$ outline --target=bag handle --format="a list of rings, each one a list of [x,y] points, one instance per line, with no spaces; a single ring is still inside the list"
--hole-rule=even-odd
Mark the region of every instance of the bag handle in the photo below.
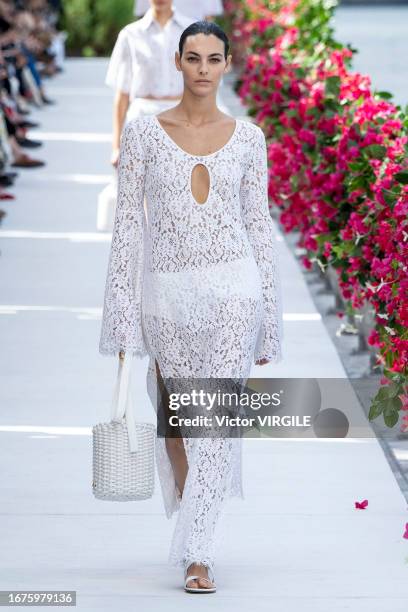
[[[111,420],[119,422],[124,418],[126,419],[128,434],[130,452],[136,452],[138,449],[138,445],[135,418],[133,407],[133,401],[131,395],[131,373],[133,361],[133,356],[131,351],[126,351],[123,360],[119,359],[118,373],[111,406]]]

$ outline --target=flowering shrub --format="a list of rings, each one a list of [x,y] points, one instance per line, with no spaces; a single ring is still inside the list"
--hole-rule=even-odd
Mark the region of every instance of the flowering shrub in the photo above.
[[[367,342],[378,349],[377,364],[384,371],[383,384],[372,403],[369,419],[382,415],[386,424],[391,427],[398,423],[400,410],[407,411],[408,321],[408,215],[407,115],[391,101],[391,95],[386,92],[373,92],[369,77],[351,72],[353,50],[336,42],[329,22],[336,2],[332,0],[297,0],[273,3],[260,0],[234,1],[226,4],[232,12],[233,38],[244,45],[247,51],[237,89],[249,112],[263,129],[268,141],[269,176],[269,194],[272,202],[279,208],[281,224],[286,232],[296,229],[301,232],[299,244],[307,250],[302,262],[308,269],[315,263],[324,271],[330,264],[337,271],[339,286],[350,313],[369,303],[375,313],[375,326]],[[402,427],[408,427],[408,413],[402,419]]]

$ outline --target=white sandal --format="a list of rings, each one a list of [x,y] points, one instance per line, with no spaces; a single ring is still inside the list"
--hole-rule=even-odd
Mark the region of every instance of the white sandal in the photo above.
[[[205,578],[195,575],[191,575],[187,576],[187,572],[188,568],[185,569],[184,576],[185,579],[184,588],[185,591],[191,593],[211,593],[216,592],[216,587],[214,583],[214,586],[209,588],[195,587],[187,587],[188,582],[192,580],[196,580],[200,579],[209,582],[214,582],[214,576],[211,568],[207,567],[208,572],[211,578]],[[189,566],[192,564],[190,562]]]

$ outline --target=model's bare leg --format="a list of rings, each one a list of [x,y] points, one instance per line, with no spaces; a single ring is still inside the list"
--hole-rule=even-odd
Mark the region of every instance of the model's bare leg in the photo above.
[[[165,437],[167,451],[173,470],[176,483],[181,495],[183,493],[185,481],[187,476],[188,468],[188,464],[183,439],[182,437]],[[166,413],[166,419],[169,415],[169,402],[168,393],[164,385],[157,360],[155,360],[157,378],[159,386],[162,404],[163,408]]]

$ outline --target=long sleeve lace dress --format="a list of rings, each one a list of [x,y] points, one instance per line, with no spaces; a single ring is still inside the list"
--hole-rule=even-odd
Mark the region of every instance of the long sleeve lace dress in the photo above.
[[[266,144],[262,129],[248,121],[237,119],[233,135],[222,148],[209,155],[192,155],[180,148],[166,132],[154,114],[134,119],[126,125],[122,135],[118,174],[118,200],[107,273],[99,350],[101,354],[116,355],[121,349],[141,358],[148,355],[147,388],[156,413],[156,359],[163,377],[248,378],[253,361],[265,357],[276,363],[282,359],[281,344],[283,336],[281,290],[273,223],[268,209]],[[156,437],[156,461],[167,518],[179,511],[169,555],[169,564],[186,567],[194,561],[213,569],[216,540],[216,524],[225,501],[231,496],[244,497],[242,482],[242,440],[238,438],[183,438],[189,468],[181,501],[177,495],[175,478],[163,437]],[[207,200],[202,204],[195,200],[191,187],[191,174],[197,163],[206,166],[211,181]]]

